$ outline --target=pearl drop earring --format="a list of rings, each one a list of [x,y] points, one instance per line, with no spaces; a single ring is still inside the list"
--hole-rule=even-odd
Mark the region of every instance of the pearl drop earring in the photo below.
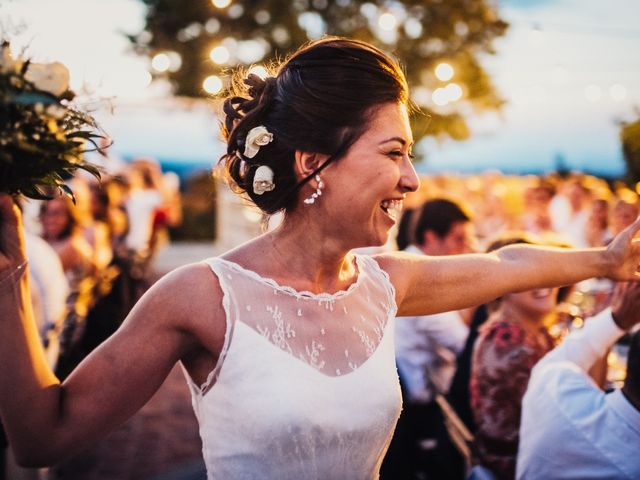
[[[321,178],[319,174],[315,174],[315,179],[317,183],[317,187],[315,192],[309,197],[305,199],[304,198],[304,203],[308,205],[314,204],[317,198],[322,195],[322,190],[324,187],[324,183]]]

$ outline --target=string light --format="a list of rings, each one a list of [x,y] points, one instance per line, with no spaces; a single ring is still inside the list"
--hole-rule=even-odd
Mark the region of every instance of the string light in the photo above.
[[[451,79],[454,75],[454,70],[452,66],[446,62],[442,62],[436,66],[435,70],[435,74],[438,79],[442,81],[447,81]]]
[[[221,9],[225,8],[230,5],[231,1],[232,0],[212,0],[212,4],[216,7]]]
[[[169,57],[166,53],[158,53],[152,58],[151,65],[154,71],[161,73],[165,72],[169,69],[171,65],[171,61]]]
[[[398,21],[396,17],[392,13],[386,12],[381,15],[378,19],[378,26],[383,30],[389,31],[393,30],[397,27]]]
[[[215,75],[211,75],[206,78],[203,82],[203,88],[207,93],[212,94],[217,94],[222,90],[223,86],[223,82],[219,77]]]
[[[263,79],[265,79],[268,75],[268,73],[265,67],[259,65],[255,65],[257,66],[254,66],[249,69],[249,73],[252,73],[258,76]]]
[[[229,61],[230,55],[229,51],[226,47],[222,46],[217,46],[211,50],[210,54],[210,58],[214,63],[219,64],[223,64]]]

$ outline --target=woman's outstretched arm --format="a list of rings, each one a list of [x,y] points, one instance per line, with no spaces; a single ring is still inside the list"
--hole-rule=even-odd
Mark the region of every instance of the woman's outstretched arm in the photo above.
[[[640,218],[635,223],[619,234],[606,248],[570,249],[522,245],[511,245],[487,254],[477,254],[434,257],[397,253],[381,255],[375,258],[388,273],[396,289],[396,297],[400,315],[421,315],[464,308],[488,302],[508,292],[529,290],[535,288],[569,285],[590,277],[606,277],[620,281],[640,281],[640,239],[633,239],[640,228]]]
[[[209,306],[209,314],[194,298],[204,298],[204,289],[210,289],[207,295],[217,291],[214,278],[205,265],[194,265],[182,268],[165,277],[150,289],[136,305],[119,330],[80,364],[64,383],[60,383],[47,366],[32,315],[28,291],[28,273],[22,275],[14,269],[24,261],[24,250],[21,237],[20,216],[9,197],[0,194],[0,312],[0,414],[12,448],[19,462],[26,466],[40,466],[56,463],[87,446],[124,421],[144,405],[162,383],[178,359],[204,347],[213,350],[218,343],[215,338],[202,338],[190,319],[204,317],[213,326],[219,311]]]

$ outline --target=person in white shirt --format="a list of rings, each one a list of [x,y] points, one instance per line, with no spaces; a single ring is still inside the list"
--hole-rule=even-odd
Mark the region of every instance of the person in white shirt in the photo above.
[[[627,377],[623,388],[606,394],[590,378],[587,371],[625,332],[640,321],[640,283],[618,285],[612,306],[586,322],[584,328],[570,333],[561,344],[545,356],[534,368],[524,397],[517,468],[517,479],[584,479],[588,478],[619,479],[640,479],[640,458],[638,451],[640,444],[640,331],[633,335],[629,352]]]
[[[163,205],[163,198],[160,189],[160,183],[161,173],[155,168],[152,159],[137,159],[132,164],[129,174],[129,178],[131,185],[131,190],[125,205],[129,219],[129,231],[126,238],[126,244],[128,248],[143,255],[148,255],[153,231],[154,216],[157,209]]]
[[[588,206],[591,200],[592,194],[591,190],[584,184],[582,177],[576,175],[568,181],[564,188],[564,194],[555,196],[551,201],[550,206],[550,210],[552,218],[553,228],[560,235],[568,242],[575,247],[580,248],[589,247],[586,235],[586,228],[589,215],[589,210]]]
[[[31,290],[35,319],[45,351],[49,366],[55,368],[59,351],[59,335],[66,312],[66,302],[69,292],[69,286],[59,257],[55,250],[43,239],[29,232],[25,232],[25,240],[27,256],[30,264]]]
[[[396,362],[402,386],[404,407],[388,454],[382,468],[382,478],[410,478],[418,472],[428,473],[429,478],[450,478],[456,474],[455,459],[450,457],[442,448],[448,441],[441,412],[435,401],[435,394],[447,392],[455,372],[457,355],[463,348],[470,329],[458,310],[431,315],[398,318],[395,325]],[[405,252],[431,256],[454,255],[473,252],[476,240],[470,215],[459,204],[447,199],[438,198],[426,201],[415,213],[413,243],[406,248]]]

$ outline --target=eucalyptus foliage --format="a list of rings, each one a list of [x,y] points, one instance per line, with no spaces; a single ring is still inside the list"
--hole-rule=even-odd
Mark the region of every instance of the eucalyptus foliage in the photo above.
[[[68,87],[68,70],[60,63],[43,65],[12,58],[8,41],[1,44],[0,71],[0,191],[14,195],[19,194],[36,199],[50,199],[57,193],[73,194],[65,182],[80,168],[100,179],[100,172],[96,166],[84,160],[83,156],[86,151],[99,150],[96,140],[103,137],[93,118],[75,107],[72,103],[75,94]]]

